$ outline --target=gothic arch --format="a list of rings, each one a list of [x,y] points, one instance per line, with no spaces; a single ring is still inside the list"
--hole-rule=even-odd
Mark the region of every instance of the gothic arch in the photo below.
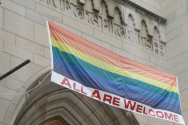
[[[114,19],[112,20],[116,20],[117,17],[118,19],[117,18],[118,22],[122,23],[122,18],[120,9],[117,7],[114,9]]]
[[[115,125],[125,125],[123,124],[130,125],[134,124],[138,125],[138,123],[136,119],[133,114],[127,111],[113,107],[109,105],[103,103],[82,95],[78,93],[65,88],[58,85],[50,81],[50,76],[48,76],[48,77],[38,88],[31,92],[27,95],[23,96],[22,100],[24,102],[14,122],[14,125],[19,125],[28,124],[33,125],[40,124],[47,120],[51,118],[57,117],[61,117],[63,119],[68,123],[66,124],[77,125],[108,125],[106,124]],[[28,89],[32,88],[38,84],[38,80],[44,77],[46,75],[42,75],[42,76],[29,86]]]
[[[64,121],[61,117],[57,116],[58,117],[54,117],[47,120],[40,124],[41,125],[68,125],[65,120]]]
[[[132,14],[130,13],[128,16],[128,18],[130,18],[133,24],[133,25],[134,30],[136,27],[135,20]]]
[[[159,41],[160,40],[160,36],[159,32],[160,34],[158,27],[156,25],[153,29],[153,39],[155,39]]]
[[[141,31],[143,31],[147,34],[145,35],[149,35],[148,32],[149,32],[148,27],[145,20],[142,20],[141,23]]]

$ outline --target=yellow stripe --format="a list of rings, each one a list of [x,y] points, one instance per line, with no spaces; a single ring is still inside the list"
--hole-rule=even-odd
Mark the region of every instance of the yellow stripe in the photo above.
[[[51,36],[52,45],[55,47],[59,48],[62,52],[66,52],[73,55],[82,60],[95,66],[107,71],[120,75],[122,75],[122,69],[120,68],[105,62],[88,55],[73,48],[62,42],[57,41],[53,38]],[[165,89],[170,92],[172,91],[177,93],[178,95],[178,91],[177,87],[173,86],[170,85],[153,79],[137,74],[133,73],[134,72],[127,71],[123,69],[123,76],[138,80],[149,84],[152,85],[159,87],[163,89]]]

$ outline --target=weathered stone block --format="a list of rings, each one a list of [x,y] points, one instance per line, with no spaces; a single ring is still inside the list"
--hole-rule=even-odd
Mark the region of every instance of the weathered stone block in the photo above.
[[[1,35],[0,39],[4,41],[15,45],[15,35],[11,33],[4,30],[0,29],[0,35]]]
[[[181,27],[181,25],[183,25],[186,21],[186,20],[185,16],[183,16],[179,18],[169,24],[165,26],[165,29],[166,33],[167,33],[179,27]]]
[[[122,41],[121,41],[117,39],[102,32],[95,29],[94,30],[94,37],[99,39],[100,40],[101,40],[107,43],[119,48],[122,49],[122,45],[123,47],[122,43],[123,45]]]
[[[47,31],[47,27],[37,23],[34,23],[34,27],[35,31],[34,29],[35,33],[35,42],[39,44],[44,46],[49,47],[49,41]]]
[[[30,59],[32,63],[33,61],[33,53],[25,50],[21,48],[15,46],[7,43],[4,43],[4,50],[5,52],[18,57],[27,60],[25,59]]]
[[[18,35],[30,40],[33,40],[33,22],[30,20],[19,15],[7,10],[4,10],[4,29]]]
[[[159,9],[155,8],[152,6],[151,6],[144,2],[142,2],[142,7],[147,8],[145,9],[149,10],[154,13],[158,15],[161,15],[161,11]]]
[[[16,93],[17,92],[11,89],[9,89],[5,87],[0,86],[0,92],[4,94],[0,94],[0,98],[7,99],[5,100],[10,100],[11,101],[14,97],[15,92]],[[7,95],[9,94],[13,94],[14,95]]]
[[[106,124],[110,122],[111,120],[111,119],[110,115],[105,115],[107,114],[103,112],[107,112],[108,113],[103,106],[102,104],[101,106],[96,109],[95,111],[98,115],[99,113],[99,115],[103,120]]]
[[[17,106],[19,106],[20,101],[21,97],[23,97],[22,95],[18,95],[14,97],[14,99],[12,100],[12,102],[11,102],[12,104],[16,104]],[[17,93],[24,93],[26,90],[25,88],[22,88]],[[16,108],[17,113],[20,110]],[[11,122],[14,122],[14,121],[11,121]],[[17,117],[15,116],[15,117]],[[18,105],[17,104],[18,104]]]
[[[4,117],[3,122],[4,123],[9,124],[11,120],[13,114],[16,107],[16,105],[12,104],[11,103]]]
[[[181,45],[180,41],[181,41],[179,37],[176,38],[170,41],[166,44],[166,54],[167,60],[168,60],[176,56],[181,53]]]
[[[25,16],[25,7],[22,6],[16,3],[9,0],[1,0],[1,5],[2,7],[12,11],[19,14],[23,16]]]
[[[187,43],[188,36],[188,32],[185,33],[180,36],[180,40],[179,41],[181,45],[182,52],[187,51],[188,49],[188,41]]]
[[[143,0],[141,1],[159,10],[161,9],[160,4],[158,1],[154,0]]]
[[[178,80],[178,84],[179,90],[180,92],[186,90],[187,88],[187,84],[185,74],[185,72],[180,72],[182,73],[177,74]]]
[[[185,125],[187,125],[188,123],[188,119],[186,118],[188,115],[188,110],[183,110],[185,111],[182,111],[183,116],[185,121]]]
[[[151,62],[160,66],[164,68],[168,67],[166,65],[166,61],[159,58],[151,54],[150,55],[150,60]]]
[[[16,46],[17,46],[24,49],[37,54],[39,55],[43,55],[43,46],[40,45],[30,41],[18,36],[16,36]]]
[[[176,0],[177,1],[167,7],[164,7],[166,8],[162,10],[161,13],[163,17],[164,17],[173,12],[179,9],[180,7],[181,9],[181,2],[180,2]],[[175,0],[171,0],[173,1]],[[166,2],[167,2],[167,1],[166,0]]]
[[[188,60],[188,56],[186,55],[188,55],[188,51],[186,51],[181,53],[177,56],[176,56],[173,58],[167,61],[167,63],[168,69],[173,67],[179,64],[180,63],[184,62],[184,61]]]
[[[0,51],[3,51],[3,42],[4,41],[0,40]]]
[[[126,114],[122,115],[121,116],[117,118],[117,122],[121,124],[126,124],[124,125],[128,124],[131,124],[129,120],[130,120],[127,116]],[[132,119],[131,118],[131,120],[132,120]],[[116,122],[116,124],[117,124],[117,123]],[[113,125],[113,124],[112,123],[112,125]]]
[[[0,73],[3,74],[9,71],[10,69],[10,55],[7,54],[3,52],[0,52]]]
[[[17,3],[21,5],[26,7],[27,8],[32,8],[30,9],[35,10],[35,2],[32,0],[23,0],[25,1],[21,0],[10,0]]]
[[[44,57],[50,59],[51,59],[51,55],[50,50],[49,48],[44,47]]]
[[[15,79],[7,77],[6,80],[6,87],[13,90],[17,91],[21,88],[24,83]]]
[[[1,123],[7,110],[11,102],[5,99],[0,98],[0,106],[1,104],[0,109],[1,112],[0,113],[0,121]]]
[[[36,12],[27,8],[26,11],[26,17],[30,19],[43,25],[46,25],[45,20],[47,20],[51,22],[52,22],[52,19],[43,15]]]
[[[0,7],[0,28],[3,28],[3,9],[4,8]]]
[[[134,55],[132,55],[132,54],[122,50],[118,48],[113,46],[112,48],[113,52],[114,52],[120,55],[130,59],[133,60],[134,60]]]
[[[187,94],[188,96],[188,89],[185,90],[181,92],[180,93],[180,97],[181,101],[187,100],[188,98]]]
[[[183,111],[188,109],[188,99],[181,102],[182,111]]]
[[[188,22],[182,25],[182,33],[186,33],[188,30]]]
[[[11,77],[20,81],[25,82],[32,76],[42,69],[43,68],[39,66],[32,63],[30,63],[26,65],[11,75]],[[23,62],[25,61],[23,60],[13,56],[11,56],[11,69],[17,66]]]
[[[161,3],[161,10],[162,10],[167,7],[178,1],[179,0],[169,0],[167,1],[163,0]]]
[[[177,12],[176,11],[172,13],[171,13],[164,18],[168,20],[167,21],[166,24],[170,24],[171,23],[177,19]]]
[[[54,5],[53,1],[55,0],[33,0],[37,3],[41,3],[40,4],[51,9],[55,8],[54,7]]]
[[[44,6],[40,4],[36,3],[36,12],[38,12],[42,14],[55,20],[61,21],[62,19],[62,14],[59,13],[55,11]]]
[[[6,78],[2,79],[0,82],[0,86],[5,87],[6,85]],[[4,75],[0,73],[0,76]]]
[[[149,61],[149,54],[146,52],[135,47],[128,44],[124,42],[123,43],[123,50],[128,52],[139,57],[148,61]]]
[[[91,28],[91,27],[80,22],[68,17],[64,15],[63,16],[63,22],[64,24],[76,29],[80,31],[90,35],[93,36],[93,28]]]
[[[185,70],[187,67],[187,61],[184,62],[177,65],[172,68],[169,69],[169,73],[171,73],[175,75],[180,73],[184,71],[185,71]]]
[[[142,123],[148,125],[149,125],[148,122],[148,116],[139,114],[137,113],[133,113],[137,120]]]
[[[49,66],[51,63],[52,62],[48,59],[43,57],[36,54],[34,54],[34,63],[40,66],[45,67]]]
[[[183,28],[179,27],[166,34],[166,38],[167,42],[181,35],[182,33],[182,29]]]
[[[177,15],[177,19],[178,18],[186,14],[188,9],[188,6],[186,4],[182,4],[182,7],[176,11]],[[183,3],[183,1],[187,3],[187,1],[181,0]]]

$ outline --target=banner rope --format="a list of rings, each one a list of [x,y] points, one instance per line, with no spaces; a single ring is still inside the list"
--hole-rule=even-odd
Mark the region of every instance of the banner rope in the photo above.
[[[26,94],[32,91],[41,85],[47,78],[51,73],[51,70],[44,78],[41,82],[39,79],[39,84],[30,90],[23,93],[13,94],[0,93],[0,94],[8,96],[13,96]]]

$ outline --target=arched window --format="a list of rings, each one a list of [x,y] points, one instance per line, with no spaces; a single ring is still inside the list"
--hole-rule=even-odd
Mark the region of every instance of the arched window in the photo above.
[[[47,120],[40,124],[41,125],[68,125],[61,117],[57,116],[58,117],[51,118]]]

